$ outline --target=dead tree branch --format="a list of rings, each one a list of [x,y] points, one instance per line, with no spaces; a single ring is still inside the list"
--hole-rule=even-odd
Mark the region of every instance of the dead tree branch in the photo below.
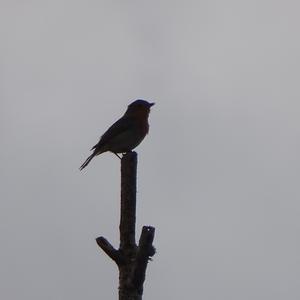
[[[122,157],[121,164],[121,201],[120,224],[119,228],[120,232],[120,243],[118,251],[103,237],[96,238],[96,241],[100,248],[118,265],[119,271],[119,300],[141,300],[143,293],[143,286],[145,279],[146,270],[148,262],[155,253],[155,249],[152,244],[153,242],[155,232],[155,228],[150,226],[144,226],[139,241],[138,247],[135,240],[136,208],[136,192],[137,170],[137,152],[128,152]]]

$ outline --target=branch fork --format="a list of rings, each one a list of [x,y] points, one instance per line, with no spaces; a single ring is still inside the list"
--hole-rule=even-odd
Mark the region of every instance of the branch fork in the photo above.
[[[152,244],[154,239],[155,228],[151,226],[143,226],[138,246],[136,243],[135,238],[136,208],[136,194],[137,152],[128,152],[121,158],[121,201],[120,224],[119,228],[120,232],[120,242],[119,249],[115,249],[104,237],[98,237],[96,241],[98,245],[117,265],[119,269],[119,300],[141,300],[143,292],[143,284],[145,280],[146,269],[148,262],[155,253],[155,249]]]

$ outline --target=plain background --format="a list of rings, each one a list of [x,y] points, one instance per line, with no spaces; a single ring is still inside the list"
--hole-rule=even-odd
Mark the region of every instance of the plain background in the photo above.
[[[0,236],[1,240],[0,263],[0,299],[12,300],[117,299],[117,268],[95,243],[95,238],[102,235],[118,246],[120,165],[117,157],[108,153],[98,157],[82,172],[77,169],[89,154],[89,150],[108,127],[123,114],[128,104],[138,98],[156,102],[150,116],[150,134],[139,147],[137,234],[144,224],[156,226],[155,244],[157,253],[147,269],[144,299],[266,300],[298,300],[300,296],[300,268],[299,139],[300,87],[299,1],[284,0],[212,1],[72,1],[68,0],[36,1],[0,0],[0,37],[1,169]]]

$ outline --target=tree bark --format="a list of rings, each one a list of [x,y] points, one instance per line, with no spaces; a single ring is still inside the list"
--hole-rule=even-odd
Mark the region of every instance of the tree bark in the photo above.
[[[99,246],[117,265],[119,269],[119,300],[141,300],[143,293],[143,285],[145,278],[146,270],[148,262],[155,253],[155,249],[152,244],[153,242],[155,232],[155,228],[150,226],[144,226],[139,241],[138,247],[135,240],[136,208],[136,192],[137,170],[137,152],[128,152],[121,158],[121,201],[120,224],[119,228],[120,232],[120,243],[118,251],[103,237],[96,238],[96,241]]]

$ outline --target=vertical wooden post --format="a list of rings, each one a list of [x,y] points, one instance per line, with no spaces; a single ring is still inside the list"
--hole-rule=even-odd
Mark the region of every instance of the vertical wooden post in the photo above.
[[[153,242],[155,232],[155,228],[150,226],[144,226],[139,241],[139,245],[136,244],[135,237],[136,211],[136,189],[137,167],[137,152],[128,152],[121,158],[121,194],[120,231],[120,243],[118,251],[103,237],[96,238],[97,243],[110,258],[115,261],[119,269],[119,300],[141,300],[143,293],[143,285],[145,278],[147,264],[150,259],[155,253],[155,249],[152,244]]]

